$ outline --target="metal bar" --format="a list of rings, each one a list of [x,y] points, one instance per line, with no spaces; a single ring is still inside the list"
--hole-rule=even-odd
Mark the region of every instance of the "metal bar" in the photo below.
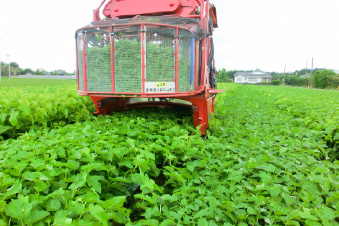
[[[200,64],[201,66],[200,82],[200,86],[205,86],[205,81],[206,65],[206,47],[207,49],[206,42],[206,37],[202,39],[201,44],[201,53],[202,55]]]
[[[204,10],[204,1],[206,0],[195,0],[198,4],[200,7],[200,15],[197,16],[200,17],[200,20],[204,19],[203,18],[204,12],[203,14]]]
[[[194,0],[201,6],[202,5],[204,0]]]
[[[113,34],[110,36],[111,48],[111,72],[112,88],[112,92],[116,91],[115,90],[115,75],[114,58],[114,29],[112,26],[112,30]]]
[[[161,97],[167,97],[186,96],[190,96],[198,94],[199,94],[203,91],[196,91],[182,92],[164,93],[140,93],[122,92],[115,92],[114,94],[111,92],[94,92],[92,91],[88,92],[78,92],[78,94],[88,95],[86,94],[93,95],[109,97],[122,97],[117,95],[124,95],[127,97],[136,97],[137,94],[137,97],[143,96],[150,97],[148,96],[156,97],[157,95],[161,95]],[[131,96],[128,96],[129,95]]]
[[[197,48],[199,47],[198,44],[199,43],[196,39],[195,44],[196,42],[195,51],[195,90],[198,90],[198,70],[199,72],[198,67],[199,67],[198,60],[199,49]]]
[[[209,36],[207,37],[206,38],[206,64],[208,71],[206,72],[208,72],[205,76],[207,77],[208,85],[209,83],[209,88],[213,88],[211,86],[211,82],[213,81],[210,81],[209,70],[211,70],[208,64],[209,59],[210,55],[210,51],[211,45],[210,46],[211,40],[210,36]],[[206,27],[208,30],[209,28],[209,0],[204,0],[206,1],[205,8],[206,12],[205,16],[206,20],[205,19]],[[207,31],[209,32],[210,35],[211,33],[211,31]],[[212,28],[210,29],[213,29],[213,25]],[[206,83],[205,86],[207,85]]]
[[[84,91],[88,92],[87,91],[87,72],[86,57],[86,48],[84,47],[86,47],[85,43],[86,45],[85,35],[86,34],[82,33],[83,49],[83,75]]]
[[[99,7],[93,11],[93,19],[94,23],[95,21],[99,21],[100,19],[100,8],[102,7],[106,0],[103,0]]]
[[[194,37],[191,37],[191,63],[190,67],[191,65],[190,72],[190,84],[192,85],[194,81],[194,63],[195,61],[194,56],[195,48],[194,50],[195,41]]]
[[[78,59],[79,61],[78,56],[78,39],[77,41],[78,35],[76,35],[76,40],[75,38],[76,44],[76,70],[77,68],[76,73],[78,74],[76,74],[77,90],[79,90],[79,68]],[[0,62],[1,64],[1,60]]]
[[[183,29],[191,32],[191,30],[183,26],[174,25],[162,24],[157,23],[147,22],[147,25],[154,26],[159,26],[159,25],[164,27],[177,28]],[[113,24],[110,26],[114,26],[116,28],[130,26],[140,26],[140,23],[130,23],[126,24]],[[99,26],[95,25],[96,26],[87,26],[85,29],[101,28],[105,28],[109,25],[103,25]],[[192,15],[192,18],[196,17],[196,15]],[[191,18],[191,16],[188,16],[188,18]]]
[[[146,66],[146,58],[145,41],[145,36],[146,32],[144,32],[145,26],[143,23],[141,26],[141,61],[142,79],[142,91],[143,95],[145,92],[145,88],[146,72],[145,74]]]
[[[202,0],[202,1],[200,5],[200,20],[203,20],[204,18],[204,13],[205,9],[204,0]]]
[[[180,29],[176,28],[176,36],[177,36],[175,44],[176,43],[175,61],[175,91],[178,92],[178,85],[179,81],[178,77],[179,71],[178,72],[179,68],[179,36],[178,38],[179,34],[179,30]]]
[[[189,15],[187,16],[184,17],[191,18],[200,18],[200,15]]]

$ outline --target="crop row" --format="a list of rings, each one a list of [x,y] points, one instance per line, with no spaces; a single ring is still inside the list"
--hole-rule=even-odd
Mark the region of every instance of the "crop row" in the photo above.
[[[89,113],[87,120],[64,126],[30,131],[16,139],[8,139],[0,143],[0,225],[41,225],[45,224],[68,225],[186,225],[338,225],[339,215],[339,181],[337,151],[337,124],[338,111],[332,111],[338,107],[338,93],[309,91],[304,96],[300,90],[281,87],[263,87],[226,85],[227,92],[217,97],[217,108],[207,140],[202,140],[198,134],[190,135],[194,130],[190,113],[177,110],[159,109],[141,109],[117,113],[110,116],[91,117]],[[331,103],[330,109],[317,103],[326,101]],[[312,98],[312,104],[307,104],[307,98]],[[297,101],[299,107],[287,101]],[[296,111],[305,113],[296,115]]]
[[[16,137],[20,133],[27,131],[32,128],[37,126],[41,126],[46,128],[59,123],[62,125],[85,119],[89,113],[90,99],[77,95],[74,86],[63,86],[61,87],[16,87],[15,89],[8,87],[1,88],[0,107],[0,137]]]

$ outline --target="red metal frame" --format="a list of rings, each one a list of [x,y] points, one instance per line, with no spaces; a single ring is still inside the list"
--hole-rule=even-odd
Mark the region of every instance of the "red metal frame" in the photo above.
[[[82,33],[83,51],[83,75],[84,91],[88,92],[87,91],[87,72],[86,57],[86,53],[85,49],[86,50],[85,46],[86,44],[85,35],[86,34]]]
[[[176,28],[176,34],[177,38],[175,40],[175,91],[178,92],[178,88],[179,78],[178,79],[179,73],[179,54],[178,56],[179,52],[179,37],[178,39],[179,34],[179,30],[180,29]]]
[[[95,114],[109,114],[113,111],[120,111],[140,107],[152,107],[156,106],[171,107],[180,107],[189,109],[193,112],[194,122],[194,126],[200,126],[201,133],[205,134],[209,126],[208,121],[215,108],[215,95],[223,91],[211,88],[209,78],[209,72],[210,68],[207,66],[209,57],[210,43],[211,41],[209,37],[204,37],[201,41],[195,40],[195,61],[194,84],[193,83],[194,91],[182,92],[178,92],[179,76],[179,29],[184,29],[186,28],[176,26],[151,22],[136,22],[127,24],[129,26],[137,25],[141,27],[141,65],[142,75],[141,79],[142,85],[142,89],[140,93],[122,92],[115,92],[114,45],[114,37],[111,35],[110,39],[111,43],[111,62],[112,92],[89,92],[87,88],[86,43],[85,35],[82,33],[83,63],[83,69],[84,91],[79,91],[79,78],[78,81],[78,94],[86,96],[90,96],[95,105],[96,109]],[[146,64],[146,47],[145,45],[146,39],[144,30],[147,25],[167,26],[176,29],[175,50],[175,93],[145,93],[145,88],[146,76],[145,72]],[[209,0],[126,0],[110,0],[103,8],[102,12],[108,18],[113,18],[117,19],[142,15],[150,16],[151,15],[169,15],[200,19],[200,26],[207,34],[209,27],[209,19],[213,20],[213,27],[217,27],[217,22],[216,11],[214,5],[209,4]],[[153,101],[133,103],[129,101],[134,97],[149,98],[175,98],[189,102],[192,104],[182,104],[170,102]],[[100,9],[107,0],[103,0],[99,8],[94,11],[93,17],[94,21],[100,21]],[[126,26],[126,24],[116,24],[114,27]],[[90,28],[96,28],[101,27],[94,24]],[[200,81],[198,84],[198,77],[200,77]],[[202,55],[200,60],[199,52]],[[78,55],[78,43],[77,45],[77,53]],[[78,71],[76,76],[80,76]],[[197,11],[200,6],[200,12]],[[114,28],[112,27],[112,34]],[[77,55],[77,61],[79,60]],[[199,68],[201,73],[199,74]]]
[[[199,43],[196,39],[195,44],[195,85],[194,83],[195,90],[198,90],[198,70],[199,72],[198,58],[199,56],[198,55],[199,51],[198,46]]]
[[[145,72],[146,64],[146,57],[145,40],[145,34],[144,29],[145,31],[145,26],[143,23],[141,26],[142,31],[141,38],[141,61],[142,79],[142,92],[144,95],[145,91],[145,86],[146,76]]]
[[[114,60],[114,42],[113,35],[110,35],[111,49],[111,70],[112,86],[112,92],[115,92],[115,75]],[[112,34],[113,32],[113,27],[112,29]]]
[[[76,44],[75,42],[76,46],[76,68],[79,68],[78,57],[78,41],[77,39],[75,40]],[[79,70],[77,70],[76,73],[76,77],[77,79],[76,78],[77,84],[77,90],[79,90]]]

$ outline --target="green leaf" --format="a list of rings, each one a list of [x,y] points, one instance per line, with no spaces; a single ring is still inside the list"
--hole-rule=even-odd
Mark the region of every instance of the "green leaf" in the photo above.
[[[319,220],[318,218],[310,213],[310,209],[306,208],[304,208],[303,211],[299,211],[298,210],[297,215],[305,219],[316,220],[316,221]]]
[[[45,161],[42,159],[34,159],[32,160],[30,165],[35,169],[39,169],[38,168],[45,165]]]
[[[17,126],[18,124],[18,118],[19,112],[14,110],[13,110],[10,112],[10,116],[9,121],[12,126]]]
[[[161,214],[158,208],[156,207],[152,208],[147,208],[144,214],[142,215],[145,216],[146,219],[150,219],[153,215],[154,216],[156,217],[161,215]]]
[[[332,209],[326,206],[323,206],[319,209],[315,209],[315,211],[319,218],[325,223],[327,223],[335,219],[336,218],[335,211]]]
[[[108,209],[113,208],[115,209],[122,208],[124,203],[125,203],[126,199],[126,196],[116,196],[118,197],[114,197],[103,202],[102,202],[101,206],[105,209],[107,210]]]
[[[15,219],[22,220],[24,216],[23,213],[24,205],[21,200],[13,200],[7,205],[6,205],[4,209],[7,215]]]
[[[7,114],[5,113],[1,113],[0,116],[0,122],[3,123],[4,123],[7,117]]]
[[[53,197],[51,198],[56,198],[56,197],[65,195],[65,190],[63,188],[59,188],[59,189],[51,193],[47,196],[48,198]]]
[[[335,141],[339,141],[339,132],[337,133],[336,133],[333,139]]]
[[[83,195],[77,196],[77,201],[86,202],[95,203],[99,203],[101,202],[100,197],[97,193],[91,190],[89,190]]]
[[[66,217],[55,217],[54,220],[54,224],[58,226],[68,225],[72,225],[72,218]]]
[[[41,180],[37,180],[35,185],[36,191],[40,192],[43,191],[49,187],[49,184],[46,183]]]
[[[74,183],[71,184],[69,188],[69,189],[74,190],[76,190],[81,187],[85,185],[87,176],[87,173],[80,173],[75,176]]]
[[[45,205],[46,209],[49,211],[55,211],[59,210],[61,206],[61,202],[57,199],[51,199],[47,201]]]
[[[169,219],[166,219],[163,221],[162,222],[160,225],[160,226],[164,226],[175,225],[174,222]]]
[[[195,167],[196,166],[191,165],[187,165],[187,169],[191,172],[193,172]]]
[[[5,194],[5,198],[6,197],[13,195],[17,193],[20,193],[22,190],[22,185],[21,183],[17,183],[13,185],[8,189],[7,190]]]
[[[54,222],[55,225],[59,226],[68,225],[72,225],[72,218],[68,217],[68,216],[71,212],[68,210],[59,210],[59,211],[55,213]]]
[[[205,209],[201,210],[194,215],[195,218],[198,218],[208,215],[209,213],[208,209]]]
[[[23,176],[22,174],[23,179],[32,181],[36,181],[38,177],[38,173],[36,172],[25,172],[24,174],[23,172]]]
[[[26,196],[19,195],[18,199],[14,200],[12,200],[9,204],[5,206],[5,211],[7,215],[19,220],[21,220],[25,217],[28,217],[30,214],[33,207],[33,203],[29,202],[29,198],[30,197]]]
[[[247,212],[243,209],[238,209],[234,211],[234,212],[238,218],[242,220],[246,219]]]
[[[266,164],[259,167],[268,172],[273,172],[277,169],[276,168],[274,165],[270,164]]]
[[[12,128],[11,126],[4,126],[0,125],[0,135],[6,132]]]
[[[138,198],[146,201],[150,203],[155,204],[156,202],[153,198],[149,196],[145,196],[144,194],[137,194],[133,196],[136,198]]]
[[[270,187],[269,190],[271,196],[276,197],[280,195],[281,193],[281,188],[279,187]]]
[[[126,224],[129,220],[129,213],[118,212],[110,211],[109,214],[110,219],[114,219],[112,220],[120,224]]]
[[[175,195],[165,194],[162,196],[161,197],[164,201],[168,201],[173,202],[177,201],[178,199]]]
[[[168,214],[172,217],[177,220],[180,220],[182,217],[182,215],[178,213],[173,211],[169,211],[169,213]]]
[[[102,176],[89,176],[87,179],[87,184],[91,187],[96,191],[99,193],[101,193],[101,182],[100,184],[99,180],[102,180]]]
[[[97,205],[95,205],[91,204],[89,207],[90,213],[97,219],[105,226],[109,225],[108,224],[108,217],[105,211],[101,206]]]
[[[25,222],[28,224],[32,224],[37,222],[41,220],[50,215],[50,213],[46,211],[42,210],[36,210],[36,209],[32,211],[29,216],[25,218]]]
[[[209,225],[206,219],[204,218],[200,218],[198,221],[198,225],[201,226],[208,226]]]

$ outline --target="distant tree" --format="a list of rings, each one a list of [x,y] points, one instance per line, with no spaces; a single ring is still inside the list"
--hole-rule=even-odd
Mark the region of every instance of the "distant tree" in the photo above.
[[[67,75],[67,72],[65,70],[59,69],[57,70],[55,70],[50,73],[52,75]]]
[[[294,75],[296,74],[291,74],[286,76],[286,82],[284,82],[288,85],[295,86],[309,86],[310,82],[310,78],[305,78]]]
[[[218,72],[216,76],[218,82],[228,82],[229,78],[228,77],[228,73],[227,75],[226,69],[222,68],[224,69],[222,69],[219,71]]]
[[[28,68],[25,69],[21,72],[24,74],[33,74],[34,73],[32,69]]]
[[[326,88],[336,88],[336,78],[338,77],[334,71],[330,70],[319,70],[315,72],[313,78],[313,83],[315,88],[325,89]]]
[[[8,64],[4,62],[1,62],[1,72],[2,76],[8,76]]]
[[[2,62],[1,63],[1,72],[2,76],[7,77],[9,76],[9,65],[11,66],[10,68],[10,72],[11,76],[15,76],[20,74],[20,68],[19,68],[17,63],[13,62],[12,62],[9,64]]]
[[[284,78],[284,74],[283,73],[271,72],[273,73],[269,73],[273,76],[273,79],[277,80],[281,80],[281,82]]]
[[[228,74],[229,78],[233,79],[234,82],[234,76],[237,72],[241,72],[243,71],[231,70],[233,71],[228,71]]]
[[[11,62],[10,64],[11,68],[19,68],[19,65],[15,62]]]
[[[44,75],[48,74],[48,72],[42,69],[38,69],[34,71],[33,74],[36,75]]]
[[[339,75],[337,74],[335,75],[330,75],[328,80],[329,84],[328,88],[330,88],[339,89]]]
[[[281,81],[279,80],[273,80],[272,83],[274,85],[280,85],[281,83]]]

